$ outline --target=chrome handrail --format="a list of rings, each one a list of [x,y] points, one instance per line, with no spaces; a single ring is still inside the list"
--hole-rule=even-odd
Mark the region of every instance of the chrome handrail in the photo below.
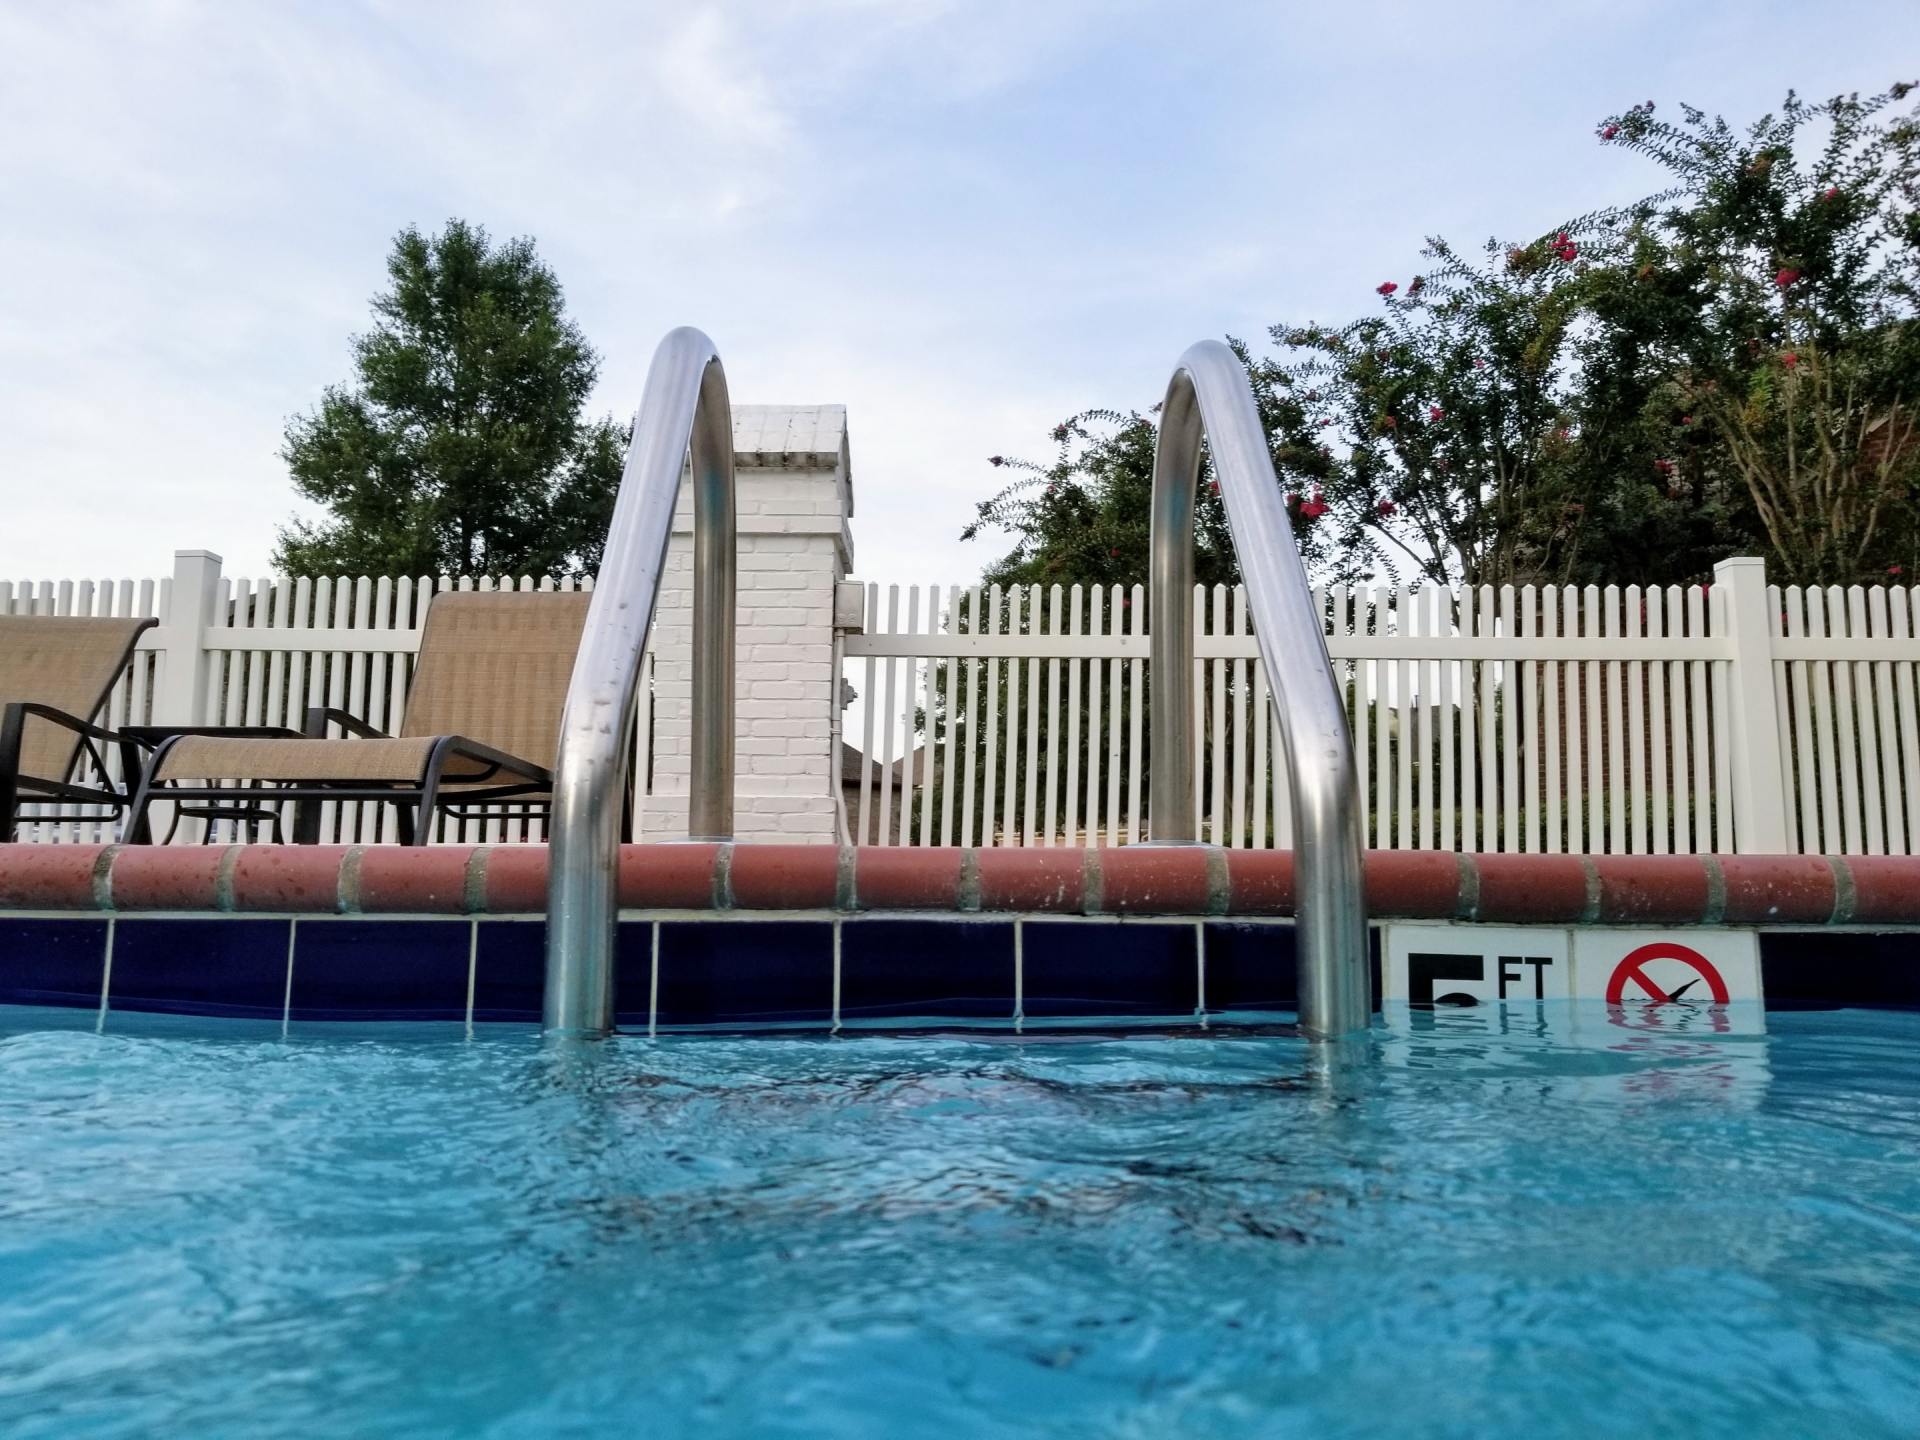
[[[1370,1019],[1369,952],[1362,880],[1360,803],[1347,714],[1325,645],[1324,627],[1305,574],[1246,373],[1231,348],[1217,341],[1201,341],[1182,355],[1169,384],[1160,421],[1151,496],[1150,597],[1151,835],[1154,843],[1189,844],[1196,842],[1193,704],[1194,513],[1203,435],[1210,448],[1262,660],[1267,673],[1292,795],[1300,1017],[1303,1029],[1325,1038],[1363,1029]]]
[[[555,768],[550,834],[544,1023],[549,1032],[605,1033],[613,1024],[619,835],[641,661],[654,611],[683,471],[690,454],[694,516],[689,835],[699,839],[730,839],[733,819],[734,643],[736,548],[734,447],[724,370],[711,339],[695,328],[670,331],[654,353],[636,418],[602,561],[565,703]]]

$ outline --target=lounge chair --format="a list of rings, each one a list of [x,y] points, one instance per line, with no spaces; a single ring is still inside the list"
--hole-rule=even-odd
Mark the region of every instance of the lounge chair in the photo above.
[[[399,734],[391,737],[344,711],[323,707],[309,709],[299,738],[186,735],[165,741],[153,754],[132,803],[136,822],[155,801],[171,801],[187,814],[253,821],[272,819],[277,838],[279,804],[296,801],[294,839],[308,844],[319,839],[319,801],[392,803],[398,808],[398,836],[404,844],[426,844],[436,809],[463,819],[510,802],[516,809],[548,803],[562,710],[591,595],[586,592],[502,592],[441,592],[430,604]],[[345,732],[345,738],[325,738],[329,724]]]
[[[155,619],[36,616],[0,616],[0,841],[12,839],[21,803],[74,803],[119,809],[127,806],[127,795],[112,781],[104,746],[120,747],[125,765],[148,744],[95,723],[111,690],[127,668],[139,634],[156,623]],[[75,782],[76,770],[88,783]],[[80,768],[84,756],[91,769]]]

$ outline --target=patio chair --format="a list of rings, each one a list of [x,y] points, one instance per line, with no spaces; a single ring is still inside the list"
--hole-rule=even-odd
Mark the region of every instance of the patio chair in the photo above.
[[[172,801],[178,814],[272,822],[278,838],[278,805],[295,801],[294,841],[319,840],[319,801],[391,803],[397,807],[401,843],[426,844],[436,810],[464,819],[501,807],[528,808],[549,803],[563,704],[591,597],[589,592],[440,592],[430,603],[398,736],[390,736],[344,711],[320,706],[307,711],[302,738],[186,735],[167,740],[155,751],[133,799],[133,817],[142,821],[151,803]],[[330,723],[345,732],[345,738],[325,738]]]
[[[119,810],[128,804],[126,793],[114,783],[103,746],[119,747],[130,779],[134,753],[148,744],[94,723],[111,690],[127,668],[139,634],[157,622],[149,617],[109,618],[0,615],[0,841],[13,839],[20,804],[44,802],[87,804]]]

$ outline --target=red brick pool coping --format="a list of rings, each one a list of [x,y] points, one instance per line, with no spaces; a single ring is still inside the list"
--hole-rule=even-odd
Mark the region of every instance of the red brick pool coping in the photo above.
[[[729,844],[623,846],[618,895],[624,910],[908,911],[1281,917],[1294,913],[1292,853],[1189,847],[961,849]],[[1920,857],[1814,856],[1585,856],[1376,851],[1366,854],[1366,891],[1370,917],[1520,924],[1835,925],[1920,925]],[[547,854],[544,846],[467,847],[0,845],[0,911],[524,915],[544,912]]]

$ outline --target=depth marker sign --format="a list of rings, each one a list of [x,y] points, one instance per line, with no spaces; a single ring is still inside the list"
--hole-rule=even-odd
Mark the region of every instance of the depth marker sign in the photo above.
[[[1752,930],[1702,928],[1667,934],[1651,929],[1480,926],[1465,924],[1391,922],[1382,927],[1382,999],[1420,1007],[1527,1003],[1584,998],[1639,1010],[1655,1006],[1708,1007],[1761,999],[1758,937]]]

